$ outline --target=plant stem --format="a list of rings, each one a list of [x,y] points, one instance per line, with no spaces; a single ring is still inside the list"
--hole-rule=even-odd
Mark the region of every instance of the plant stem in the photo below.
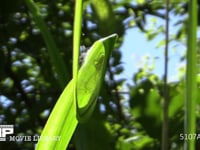
[[[197,93],[197,83],[196,79],[197,73],[196,67],[197,63],[197,57],[196,59],[197,51],[197,41],[196,37],[197,27],[197,1],[195,0],[190,0],[189,3],[189,8],[188,37],[187,42],[188,46],[187,55],[186,77],[186,90],[185,109],[185,133],[188,137],[189,134],[195,134],[196,132],[196,116],[195,112]],[[184,145],[184,149],[187,150],[195,150],[195,139],[193,138],[189,140],[185,140]]]
[[[169,125],[168,110],[169,101],[168,86],[168,55],[169,38],[169,0],[166,0],[166,11],[165,15],[166,19],[165,32],[165,56],[164,73],[164,95],[163,112],[163,118],[162,135],[162,150],[168,150],[169,144],[168,135],[169,133],[168,128],[169,130],[168,123]]]
[[[75,9],[75,14],[74,25],[73,42],[73,77],[74,83],[73,81],[74,85],[74,100],[76,105],[75,106],[77,105],[77,87],[78,75],[79,61],[79,57],[80,41],[81,35],[82,19],[82,0],[76,0]]]

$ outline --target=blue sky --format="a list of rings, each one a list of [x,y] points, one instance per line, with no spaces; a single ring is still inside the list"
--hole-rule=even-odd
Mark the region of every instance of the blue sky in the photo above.
[[[126,31],[126,33],[124,41],[121,48],[122,54],[123,55],[122,60],[125,69],[123,74],[119,76],[125,78],[130,82],[133,76],[133,74],[137,72],[139,68],[143,66],[144,64],[145,57],[149,57],[148,64],[150,66],[154,65],[155,67],[153,71],[152,72],[157,74],[160,78],[162,78],[164,73],[164,45],[158,48],[157,46],[159,42],[165,39],[165,37],[163,34],[159,34],[156,38],[150,41],[149,41],[145,35],[145,33],[141,33],[137,28],[131,28]],[[172,82],[173,81],[177,81],[179,77],[178,76],[178,72],[179,68],[184,66],[186,62],[180,62],[180,58],[182,57],[185,52],[186,46],[185,48],[184,44],[179,42],[174,41],[170,43],[169,48],[169,59],[168,76],[168,80]],[[170,36],[174,36],[179,28],[177,25],[177,27],[173,26],[176,21],[177,21],[178,17],[175,18],[175,17],[171,15],[170,30]],[[156,25],[157,26],[164,26],[165,24],[164,20],[158,19]],[[151,26],[151,22],[147,22],[149,23],[147,27]],[[148,20],[152,18],[153,17],[149,17]]]

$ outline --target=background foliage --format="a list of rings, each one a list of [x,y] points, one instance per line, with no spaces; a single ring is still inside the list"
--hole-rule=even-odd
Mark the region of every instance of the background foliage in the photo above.
[[[152,73],[148,65],[141,68],[132,78],[132,83],[129,83],[127,91],[123,91],[126,79],[114,79],[123,72],[124,68],[121,57],[125,49],[120,48],[124,38],[126,30],[130,28],[138,29],[146,35],[149,40],[164,32],[163,27],[155,28],[147,28],[148,21],[147,18],[150,15],[155,17],[155,19],[164,19],[165,14],[164,10],[165,6],[162,0],[153,1],[133,0],[84,0],[84,6],[82,32],[82,46],[89,47],[95,40],[113,33],[117,33],[119,38],[112,56],[103,87],[100,94],[95,112],[89,122],[78,127],[74,136],[68,149],[103,150],[107,150],[118,149],[116,150],[146,149],[153,150],[160,149],[161,145],[162,107],[161,107],[163,96],[163,79]],[[49,114],[62,90],[59,86],[55,72],[48,55],[46,46],[40,32],[23,0],[14,1],[8,0],[0,2],[0,106],[0,124],[15,124],[15,135],[36,135],[40,133],[47,119]],[[41,0],[36,2],[49,29],[53,36],[61,55],[67,66],[68,75],[66,82],[70,80],[72,72],[72,43],[74,8],[74,1],[54,0]],[[170,103],[169,109],[170,149],[182,149],[184,141],[181,141],[179,136],[183,131],[183,125],[184,113],[183,106],[185,93],[184,76],[184,71],[180,72],[181,76],[179,81],[168,84]],[[170,13],[176,16],[181,16],[174,26],[179,25],[179,30],[171,37],[170,41],[176,41],[185,44],[186,32],[187,8],[187,4],[185,0],[178,1],[170,3]],[[35,142],[0,142],[0,148],[5,149],[34,149]],[[199,106],[199,96],[198,94],[197,117],[197,133],[200,133],[199,122],[200,113]],[[195,148],[199,148],[200,143],[197,140]],[[184,55],[180,61],[184,61],[185,57]]]

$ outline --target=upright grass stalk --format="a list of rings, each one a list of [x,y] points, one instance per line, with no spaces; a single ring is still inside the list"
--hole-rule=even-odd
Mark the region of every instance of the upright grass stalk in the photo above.
[[[66,85],[66,82],[69,81],[70,77],[68,73],[67,72],[67,68],[64,62],[62,57],[61,56],[54,40],[45,23],[41,16],[40,12],[38,8],[34,2],[33,0],[25,0],[26,4],[28,7],[35,22],[37,26],[38,26],[43,37],[47,46],[48,51],[52,64],[54,67],[58,77],[58,81],[60,85],[60,86],[63,90]]]
[[[197,41],[196,37],[197,27],[197,1],[195,0],[189,0],[189,17],[187,31],[188,29],[187,49],[187,57],[186,76],[186,90],[185,109],[185,117],[184,128],[185,136],[194,135],[196,132],[196,116],[195,111],[197,95],[197,80],[196,82],[197,71],[196,67],[197,63],[197,57],[196,59],[197,51]],[[193,138],[189,140],[187,138],[184,143],[184,149],[187,150],[195,150],[195,138]]]
[[[168,110],[169,101],[168,86],[168,54],[169,38],[169,0],[166,0],[166,10],[165,15],[166,19],[165,30],[165,55],[164,72],[164,86],[163,90],[164,95],[163,110],[163,116],[162,133],[162,150],[168,150],[169,148],[169,142],[168,137],[169,131],[168,123],[169,125]]]
[[[82,0],[76,0],[75,9],[75,14],[74,25],[73,42],[73,72],[74,88],[74,102],[77,103],[77,86],[76,88],[77,84],[78,76],[79,60],[79,56],[80,42],[81,34],[82,18]]]

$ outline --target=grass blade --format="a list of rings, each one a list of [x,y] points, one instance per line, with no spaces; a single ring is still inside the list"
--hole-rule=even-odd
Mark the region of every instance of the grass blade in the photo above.
[[[39,141],[37,145],[36,150],[65,150],[75,130],[78,123],[76,115],[76,107],[75,107],[73,91],[74,91],[73,85],[74,80],[71,80],[59,98],[46,124],[41,136],[43,138],[47,138],[60,137],[60,141],[52,140],[48,140],[43,141],[43,140]],[[78,77],[78,83],[82,83],[83,79],[88,81],[87,84],[91,84],[91,77],[99,80],[96,82],[102,82],[103,80],[107,65],[108,60],[111,52],[113,48],[117,35],[114,34],[106,38],[96,41],[88,52],[89,52],[84,63],[79,72]],[[79,84],[79,90],[76,91],[79,93],[79,103],[83,104],[84,112],[92,113],[94,107],[90,107],[90,102],[95,103],[98,97],[98,93],[95,88],[86,93],[82,91],[87,89],[85,84]],[[97,71],[90,74],[90,68],[92,65],[94,69],[100,63],[95,61],[99,59],[98,52],[104,52],[105,58],[104,64],[101,72]],[[92,64],[91,62],[97,62]],[[85,72],[89,72],[86,75]]]
[[[196,79],[197,73],[196,67],[197,63],[197,57],[196,59],[197,51],[197,41],[196,37],[197,27],[197,1],[195,0],[190,0],[189,3],[189,13],[188,32],[188,40],[187,61],[186,80],[186,91],[185,110],[185,133],[188,137],[189,134],[193,134],[193,136],[196,132],[196,116],[195,112],[196,108],[197,88],[197,83]],[[195,138],[193,138],[189,140],[185,140],[184,147],[185,150],[195,150]]]
[[[67,80],[68,82],[70,78],[67,72],[67,68],[64,62],[62,57],[61,56],[53,38],[42,18],[39,10],[33,0],[25,0],[26,4],[28,7],[31,13],[34,20],[38,26],[41,32],[47,46],[48,52],[53,65],[58,76],[58,81],[62,89],[65,87]]]

